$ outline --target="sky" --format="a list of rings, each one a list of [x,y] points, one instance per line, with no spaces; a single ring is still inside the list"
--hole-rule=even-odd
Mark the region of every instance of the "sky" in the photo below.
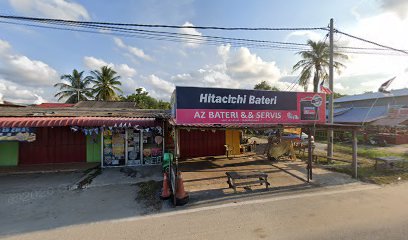
[[[211,45],[204,42],[200,44],[182,41],[174,42],[113,35],[106,31],[95,33],[75,32],[0,23],[0,100],[25,103],[58,102],[54,96],[57,90],[53,85],[61,81],[59,76],[71,73],[74,68],[88,73],[105,65],[112,67],[121,77],[123,95],[134,93],[136,88],[142,87],[154,97],[168,101],[176,85],[252,89],[258,82],[265,81],[282,90],[303,91],[301,87],[294,84],[300,72],[293,72],[292,67],[301,57],[292,50],[262,49],[246,46],[233,46],[223,43]],[[332,17],[336,29],[399,49],[408,49],[408,0],[346,0],[342,1],[310,0],[275,1],[263,0],[256,1],[234,0],[119,0],[0,0],[0,14],[85,21],[121,22],[126,23],[199,26],[242,27],[326,27]],[[389,89],[408,88],[408,56],[399,56],[364,54],[349,54],[349,60],[344,63],[347,67],[334,77],[334,91],[344,94],[357,94],[369,91],[376,91],[383,82],[396,76]],[[308,39],[325,40],[326,31],[233,31],[181,29],[176,31],[182,33],[287,42],[306,43]],[[336,33],[334,39],[337,45],[359,47],[376,47]]]

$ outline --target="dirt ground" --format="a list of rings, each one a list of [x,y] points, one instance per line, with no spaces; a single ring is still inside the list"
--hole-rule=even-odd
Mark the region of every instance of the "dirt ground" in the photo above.
[[[154,180],[155,179],[146,175],[146,171],[133,178],[126,176],[117,168],[107,170],[106,177],[102,172],[98,183],[84,189],[68,190],[70,186],[79,180],[84,174],[79,172],[69,173],[60,172],[56,173],[28,174],[8,175],[0,176],[0,238],[6,235],[11,235],[86,223],[124,218],[147,214],[172,207],[163,201],[153,209],[144,201],[138,199],[141,187],[135,183]],[[157,175],[161,175],[160,166]]]
[[[191,159],[180,161],[180,170],[182,171],[185,189],[190,192],[190,200],[194,204],[210,200],[240,196],[253,193],[260,194],[297,190],[314,187],[322,187],[349,184],[358,184],[358,181],[354,180],[348,175],[330,171],[316,167],[313,170],[313,179],[308,184],[307,179],[306,163],[300,160],[290,161],[291,160],[274,162],[267,160],[265,156],[261,154],[265,145],[261,144],[256,147],[259,154],[252,153],[247,155],[228,158],[224,157],[200,158]],[[237,193],[234,193],[233,189],[229,187],[225,171],[248,172],[260,171],[268,174],[268,181],[271,185],[268,190],[262,185],[257,184],[247,187],[243,187],[237,188]]]

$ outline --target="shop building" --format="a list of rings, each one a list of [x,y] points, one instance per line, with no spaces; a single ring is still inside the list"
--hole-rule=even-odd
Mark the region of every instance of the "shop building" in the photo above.
[[[13,166],[39,164],[78,163],[76,162],[100,163],[102,167],[161,164],[166,141],[166,122],[169,116],[169,112],[165,110],[144,110],[135,108],[134,103],[120,102],[98,102],[80,103],[76,105],[59,107],[55,104],[51,107],[43,106],[39,107],[33,106],[18,108],[2,108],[0,115],[0,166]]]
[[[325,123],[325,95],[319,93],[281,92],[254,90],[214,88],[184,87],[177,86],[171,98],[172,109],[172,116],[169,122],[173,127],[177,128],[177,149],[175,150],[180,158],[199,157],[213,155],[225,155],[227,148],[233,156],[241,153],[240,143],[242,130],[254,128],[271,128],[285,125],[296,126]]]

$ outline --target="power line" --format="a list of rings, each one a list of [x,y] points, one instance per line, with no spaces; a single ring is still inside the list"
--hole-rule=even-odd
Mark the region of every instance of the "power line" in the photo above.
[[[102,26],[91,24],[77,24],[71,25],[70,23],[70,26],[76,26],[88,28],[96,28],[105,30],[107,29],[115,31],[132,32],[139,32],[148,33],[161,34],[178,36],[182,36],[191,37],[195,39],[199,39],[203,38],[208,39],[219,39],[224,40],[241,41],[248,42],[263,43],[267,43],[283,45],[306,46],[308,45],[306,44],[301,43],[285,42],[274,41],[262,40],[252,39],[238,38],[224,37],[205,35],[172,32],[156,31],[140,29],[128,28],[115,27],[107,26]],[[63,24],[61,25],[65,25],[67,24]]]
[[[12,24],[50,29],[61,30],[76,31],[81,32],[102,34],[109,35],[113,35],[127,37],[135,37],[147,39],[160,40],[166,40],[170,41],[191,43],[202,44],[214,45],[225,44],[230,44],[236,46],[248,46],[265,49],[280,49],[291,50],[295,51],[306,50],[306,48],[300,48],[295,46],[300,46],[301,44],[294,43],[295,47],[291,47],[284,45],[289,45],[292,43],[278,42],[267,41],[259,40],[252,40],[251,38],[249,42],[245,42],[245,39],[216,37],[216,39],[206,39],[193,38],[194,36],[199,38],[199,35],[189,35],[193,37],[181,37],[177,35],[171,36],[176,33],[162,32],[151,32],[140,31],[132,29],[136,31],[128,31],[122,30],[118,31],[106,32],[94,31],[79,29],[63,27],[47,26],[32,24],[19,23],[4,21],[0,21],[0,23]],[[87,27],[92,29],[107,30],[105,29],[97,28]],[[272,44],[259,44],[263,42],[267,43],[269,42]],[[124,32],[128,34],[121,33],[119,34],[115,32]],[[224,39],[223,41],[217,39]]]
[[[20,20],[24,20],[42,22],[60,22],[64,23],[87,24],[109,25],[122,26],[142,27],[149,28],[171,28],[180,29],[187,28],[194,29],[227,30],[235,30],[258,31],[281,31],[314,30],[328,30],[324,27],[303,27],[293,28],[289,27],[281,28],[259,27],[226,27],[204,26],[187,26],[169,25],[147,24],[122,23],[112,22],[106,22],[84,21],[78,21],[58,19],[29,17],[6,15],[0,15],[0,18]]]
[[[288,50],[289,51],[304,51],[309,49],[307,44],[290,42],[284,42],[252,39],[225,37],[206,35],[159,31],[132,28],[118,27],[119,26],[137,26],[141,25],[146,26],[143,24],[127,24],[117,23],[76,21],[56,19],[36,18],[0,15],[1,18],[23,21],[34,22],[41,24],[48,24],[62,26],[69,26],[72,28],[62,27],[48,26],[6,21],[0,21],[2,23],[44,28],[73,31],[92,33],[112,35],[127,37],[134,37],[143,39],[160,40],[175,42],[180,42],[211,45],[230,44],[235,47],[239,47],[243,46],[261,49]],[[398,51],[408,55],[406,50],[397,49],[389,47],[376,43],[380,48],[350,47],[351,46],[337,47],[337,52],[341,52],[351,54],[368,54],[375,55],[402,56],[402,55],[388,52],[391,51]],[[85,30],[79,28],[94,29],[110,32],[105,32]],[[177,26],[180,28],[194,28],[191,26]],[[162,25],[169,27],[174,27],[171,25]],[[347,34],[339,31],[337,32],[341,34]],[[145,25],[148,26],[160,26],[158,25]],[[324,41],[328,38],[326,34]],[[258,29],[254,27],[252,30]],[[367,40],[370,43],[375,43]]]
[[[335,30],[336,32],[357,40],[361,41],[384,48],[399,52],[401,52],[408,55],[408,52],[404,50],[399,49],[387,46],[376,42],[359,37],[353,35],[337,30]]]
[[[289,91],[287,90],[291,91],[293,89],[293,85],[296,85],[298,80],[300,79],[296,78],[295,78],[285,90],[285,91]]]

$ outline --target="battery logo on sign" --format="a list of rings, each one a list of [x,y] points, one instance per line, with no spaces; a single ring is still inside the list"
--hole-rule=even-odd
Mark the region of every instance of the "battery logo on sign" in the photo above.
[[[305,107],[303,112],[305,113],[303,114],[307,114],[310,115],[308,114],[312,115],[316,114],[316,109],[313,107]]]

